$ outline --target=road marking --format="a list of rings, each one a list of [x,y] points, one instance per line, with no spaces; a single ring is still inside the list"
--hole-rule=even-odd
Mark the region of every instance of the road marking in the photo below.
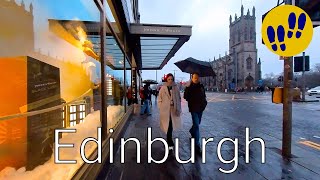
[[[235,95],[233,95],[232,98],[232,100],[235,100]]]
[[[299,143],[310,147],[314,148],[318,150],[320,150],[320,144],[315,143],[311,141],[300,141]]]
[[[212,102],[215,98],[210,98],[208,102]]]
[[[221,102],[222,100],[222,102],[226,101],[226,100],[214,98],[215,99],[211,99],[211,100],[207,102]]]
[[[307,138],[304,138],[300,137],[301,140],[305,140]]]
[[[318,136],[314,136],[312,137],[320,139],[320,137]]]
[[[221,94],[220,94],[215,97],[208,97],[208,102],[214,102],[216,100],[225,101],[218,98],[219,97],[223,95]]]
[[[258,99],[254,96],[251,97],[255,100]]]

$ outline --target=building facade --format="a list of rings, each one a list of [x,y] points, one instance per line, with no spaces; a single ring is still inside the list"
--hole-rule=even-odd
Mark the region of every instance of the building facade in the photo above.
[[[202,82],[205,84],[208,89],[213,89],[221,91],[228,89],[243,88],[250,89],[254,88],[257,84],[258,80],[261,79],[261,63],[260,59],[258,60],[257,50],[256,43],[256,25],[255,8],[254,6],[251,13],[248,8],[247,14],[244,14],[244,8],[242,5],[241,10],[241,14],[239,18],[236,13],[234,18],[234,20],[230,14],[229,37],[229,53],[226,53],[225,56],[214,59],[211,63],[213,68],[216,73],[216,78],[202,78]]]

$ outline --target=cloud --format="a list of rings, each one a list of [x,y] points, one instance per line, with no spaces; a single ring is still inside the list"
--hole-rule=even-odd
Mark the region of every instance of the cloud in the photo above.
[[[201,60],[213,59],[214,56],[217,57],[221,54],[223,55],[229,48],[229,18],[231,14],[233,21],[235,13],[240,17],[241,9],[241,0],[226,0],[221,1],[213,0],[173,0],[141,0],[140,9],[143,18],[141,22],[144,23],[146,19],[150,23],[193,25],[192,35],[189,41],[185,44],[182,47],[163,69],[162,71],[158,71],[158,80],[159,78],[159,74],[165,74],[177,68],[173,63],[188,57],[194,57]],[[246,14],[249,8],[251,15],[253,6],[256,8],[256,23],[258,58],[261,58],[262,64],[262,73],[265,74],[272,72],[275,74],[280,74],[283,70],[283,61],[280,61],[278,56],[270,52],[261,42],[261,29],[262,15],[277,5],[277,1],[257,0],[242,0],[242,3],[244,7],[244,14]],[[319,62],[320,57],[318,51],[320,44],[320,27],[313,29],[315,30],[313,40],[306,52],[311,58],[311,65]],[[144,77],[150,76],[155,78],[155,72],[149,71],[144,71],[143,76]],[[182,76],[189,77],[188,74],[184,74],[180,72],[175,72]]]
[[[200,33],[204,35],[223,30],[228,31],[229,20],[230,12],[229,8],[220,8],[223,7],[229,7],[233,5],[230,0],[228,0],[221,2],[209,0],[190,0],[183,3],[182,8],[178,8],[177,11],[181,14],[179,22],[181,22],[184,24],[192,24],[194,28],[193,30],[194,34]]]
[[[198,20],[196,24],[194,25],[195,27],[195,32],[198,33],[211,33],[216,32],[220,30],[229,30],[225,27],[228,27],[229,23],[229,21],[228,20],[230,15],[229,14],[226,10],[217,8],[214,8],[210,11],[205,12],[199,16],[198,15]]]

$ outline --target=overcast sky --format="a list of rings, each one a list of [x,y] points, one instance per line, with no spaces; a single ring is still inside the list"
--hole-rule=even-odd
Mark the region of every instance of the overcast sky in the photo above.
[[[207,61],[211,60],[215,57],[223,56],[229,48],[228,42],[229,40],[229,18],[231,14],[234,20],[235,12],[239,18],[241,11],[241,0],[225,0],[221,1],[215,0],[139,0],[139,8],[141,16],[141,23],[167,24],[188,25],[192,25],[192,35],[189,41],[183,45],[183,46],[162,70],[158,72],[158,80],[160,80],[163,75],[178,69],[173,63],[177,61],[191,57],[201,60]],[[242,0],[242,4],[244,5],[244,13],[245,15],[250,8],[250,14],[254,5],[256,9],[256,22],[257,42],[258,56],[262,61],[262,72],[263,76],[268,73],[280,74],[283,69],[283,61],[279,61],[279,57],[270,52],[265,46],[261,44],[261,16],[277,4],[277,0]],[[320,27],[315,28],[313,40],[306,51],[306,55],[310,55],[311,61],[311,66],[316,63],[320,63]],[[155,79],[156,75],[155,71],[143,71],[142,75],[143,79]],[[189,75],[180,71],[176,71],[176,79],[180,80],[182,76],[187,81]]]

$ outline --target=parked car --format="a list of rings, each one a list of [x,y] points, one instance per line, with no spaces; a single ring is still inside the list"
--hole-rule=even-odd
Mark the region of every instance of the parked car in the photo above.
[[[320,97],[320,86],[318,86],[316,87],[311,89],[307,91],[307,94],[310,96],[315,95],[319,95]]]

